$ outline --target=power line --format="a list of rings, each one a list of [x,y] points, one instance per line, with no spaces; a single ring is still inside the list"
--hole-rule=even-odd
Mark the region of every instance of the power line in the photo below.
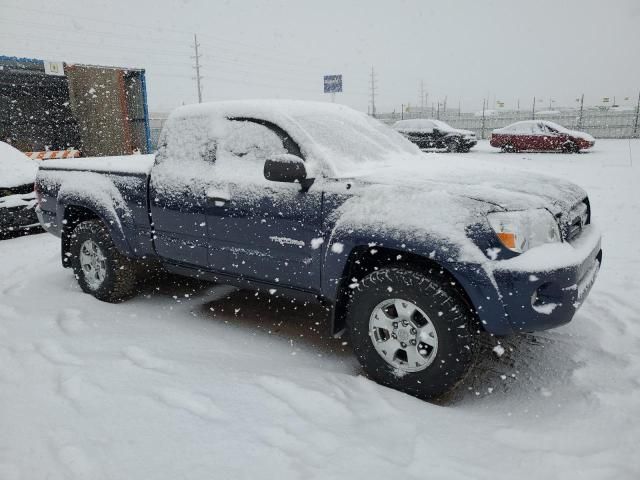
[[[12,6],[3,6],[15,10],[48,15],[60,16],[65,18],[89,21],[105,24],[135,29],[137,34],[141,30],[151,31],[156,35],[160,29],[163,33],[161,38],[166,39],[165,32],[171,32],[178,35],[191,35],[191,32],[174,28],[169,28],[165,26],[157,27],[152,27],[102,19],[84,16],[72,15],[55,11]],[[262,50],[266,52],[272,52],[270,48],[253,45],[206,33],[201,33],[200,37],[210,38],[216,41],[248,48],[252,50]],[[111,36],[118,36],[117,32],[109,31],[111,32],[98,31],[92,29],[88,32],[102,33]],[[26,25],[39,25],[45,27],[50,28],[51,24],[36,24],[30,21],[26,23],[21,22]],[[325,58],[316,57],[315,61],[325,61]],[[20,22],[18,21],[9,21],[10,24]],[[307,54],[304,59],[312,59]],[[148,33],[142,38],[149,38]],[[121,38],[126,38],[122,35]]]

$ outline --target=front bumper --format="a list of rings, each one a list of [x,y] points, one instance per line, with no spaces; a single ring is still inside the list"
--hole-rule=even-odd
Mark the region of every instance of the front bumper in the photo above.
[[[522,269],[497,268],[492,272],[509,322],[514,332],[528,332],[550,329],[570,322],[578,309],[587,297],[596,279],[602,260],[600,233],[592,231],[579,240],[576,245],[570,262],[554,267],[540,263],[541,268]],[[498,263],[508,264],[510,260]]]

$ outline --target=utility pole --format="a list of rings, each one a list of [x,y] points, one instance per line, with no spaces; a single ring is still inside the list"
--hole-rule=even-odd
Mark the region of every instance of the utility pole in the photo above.
[[[447,101],[447,97],[446,95],[444,100],[443,107],[443,113],[446,113]]]
[[[405,119],[404,118],[404,104],[401,104],[401,120]]]
[[[640,93],[638,97],[638,102],[636,108],[636,112],[634,126],[633,135],[636,136],[638,131],[638,126],[640,111]]]
[[[375,71],[373,65],[371,68],[371,82],[370,86],[371,94],[371,114],[374,118],[376,116],[375,95],[376,86],[375,79]]]
[[[580,101],[580,106],[578,124],[578,129],[582,129],[583,115],[584,93],[583,95],[582,93]]]
[[[199,49],[200,45],[197,40],[197,36],[198,35],[194,34],[194,42],[193,46],[194,46],[195,55],[190,58],[195,59],[195,66],[194,66],[196,74],[195,78],[197,87],[198,103],[202,103],[202,92],[201,83],[202,77],[200,73],[200,69],[201,67],[200,62],[201,54],[199,53]]]
[[[481,139],[485,139],[485,103],[487,103],[487,100],[483,99],[482,116]]]
[[[423,115],[424,111],[425,99],[424,86],[424,82],[425,81],[421,80],[420,98],[421,110],[421,115]]]
[[[532,120],[535,120],[535,110],[536,98],[534,95],[533,99],[532,114]]]

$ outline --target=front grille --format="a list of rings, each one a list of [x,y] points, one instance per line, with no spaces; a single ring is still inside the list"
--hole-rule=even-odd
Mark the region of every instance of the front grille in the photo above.
[[[588,199],[586,198],[574,206],[565,217],[564,234],[565,241],[570,241],[579,235],[584,227],[586,225],[590,223],[590,208]]]

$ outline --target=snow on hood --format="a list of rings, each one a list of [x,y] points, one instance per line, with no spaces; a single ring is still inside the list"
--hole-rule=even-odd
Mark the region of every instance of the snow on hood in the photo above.
[[[564,180],[474,160],[474,167],[469,167],[467,158],[439,155],[433,155],[413,164],[389,165],[355,178],[351,189],[353,196],[344,203],[336,214],[337,226],[345,229],[366,228],[378,232],[384,232],[400,240],[436,243],[443,241],[455,250],[446,251],[446,256],[469,262],[481,263],[487,260],[485,256],[467,234],[467,227],[485,222],[487,213],[498,210],[518,210],[546,208],[555,214],[568,210],[587,195],[580,187]]]
[[[565,180],[545,175],[533,173],[477,160],[470,167],[468,158],[438,155],[430,155],[418,162],[404,162],[400,164],[384,166],[368,174],[357,177],[357,181],[367,184],[386,185],[392,187],[390,192],[398,192],[397,188],[426,192],[442,191],[452,195],[483,201],[504,210],[522,210],[536,208],[547,208],[555,212],[569,209],[586,196],[586,192],[578,186]],[[400,194],[396,195],[392,193],[389,201],[400,201],[404,197]]]
[[[38,168],[37,162],[31,159],[13,147],[3,142],[0,142],[0,188],[11,188],[34,183]]]
[[[573,136],[579,138],[581,138],[587,141],[595,143],[595,138],[591,135],[585,132],[582,132],[573,130],[569,130],[569,133]]]

